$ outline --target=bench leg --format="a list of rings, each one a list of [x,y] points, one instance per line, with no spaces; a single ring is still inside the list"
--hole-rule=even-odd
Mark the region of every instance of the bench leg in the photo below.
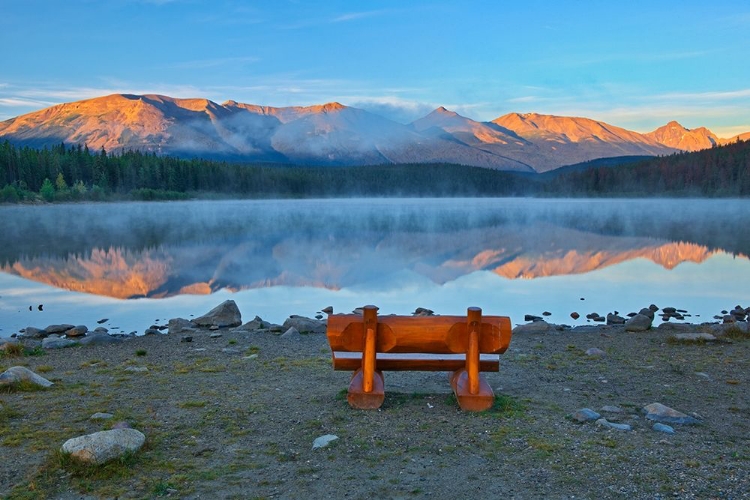
[[[459,405],[463,411],[482,411],[490,409],[494,403],[494,394],[488,382],[480,375],[477,377],[478,385],[478,389],[474,394],[471,390],[471,386],[469,374],[466,369],[461,369],[454,372],[451,377],[451,385]]]
[[[359,409],[376,409],[380,407],[384,400],[384,380],[383,373],[378,370],[374,371],[372,379],[372,391],[365,392],[363,385],[364,378],[362,369],[358,369],[353,375],[349,386],[347,399],[350,406]]]

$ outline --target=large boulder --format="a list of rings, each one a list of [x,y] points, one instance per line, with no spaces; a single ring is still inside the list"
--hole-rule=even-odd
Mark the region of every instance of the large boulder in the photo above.
[[[265,329],[270,327],[270,322],[262,320],[263,319],[256,315],[254,319],[244,324],[237,328],[237,330],[248,332]]]
[[[70,338],[75,337],[81,337],[85,336],[88,331],[87,326],[83,325],[79,325],[65,331],[65,335]]]
[[[324,321],[296,315],[292,315],[286,320],[282,326],[284,333],[293,327],[300,333],[325,333],[327,328]]]
[[[136,452],[145,444],[145,435],[138,430],[127,428],[121,428],[98,432],[70,439],[62,445],[61,451],[69,454],[73,458],[84,463],[94,465],[102,464],[111,460],[119,458],[129,452]]]
[[[647,330],[651,327],[653,319],[643,314],[637,314],[625,322],[625,330],[629,332],[642,332]]]
[[[204,315],[193,319],[192,322],[198,326],[207,327],[215,326],[220,328],[225,327],[234,327],[242,325],[241,314],[237,305],[233,300],[227,300],[216,307]]]
[[[195,328],[195,324],[189,320],[182,318],[171,318],[168,323],[168,334],[173,335],[180,334],[186,332],[193,332]]]
[[[55,325],[50,325],[45,328],[46,333],[50,335],[53,334],[65,334],[69,330],[75,328],[75,325],[69,324],[53,324]]]
[[[79,342],[75,340],[64,338],[62,338],[58,335],[54,334],[42,340],[42,348],[47,349],[56,349],[74,346],[79,344]]]
[[[49,335],[46,330],[33,327],[30,326],[25,328],[20,336],[25,338],[40,339],[47,337]]]
[[[42,387],[49,387],[53,385],[53,383],[43,377],[42,377],[25,367],[19,366],[15,366],[8,369],[0,375],[0,387],[5,386],[12,386],[22,382],[27,382]]]
[[[545,321],[541,320],[517,326],[512,331],[513,335],[522,334],[536,334],[557,333],[557,329],[555,326],[548,323]]]
[[[106,345],[111,344],[120,343],[124,341],[124,339],[112,336],[107,333],[96,332],[86,336],[79,340],[79,343],[83,345]]]

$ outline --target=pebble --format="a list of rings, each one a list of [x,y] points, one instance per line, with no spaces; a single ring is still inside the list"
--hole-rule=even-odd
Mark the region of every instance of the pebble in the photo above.
[[[322,448],[327,446],[331,442],[338,439],[338,436],[330,434],[326,434],[317,438],[313,442],[312,449]]]
[[[646,406],[641,411],[646,414],[644,418],[657,422],[665,422],[673,424],[683,424],[687,425],[700,424],[702,421],[668,407],[660,403],[653,403]]]
[[[90,420],[105,420],[113,418],[114,416],[113,414],[102,412],[97,412],[89,417]]]
[[[595,421],[601,418],[600,414],[588,408],[584,408],[578,410],[569,416],[570,418],[576,422],[583,423],[591,421]]]
[[[607,354],[603,350],[596,348],[590,348],[585,351],[585,353],[587,356],[596,358],[603,357]]]
[[[655,431],[660,432],[668,434],[675,434],[675,432],[674,428],[668,425],[660,423],[655,423],[651,428]]]
[[[124,369],[124,371],[131,372],[147,372],[150,370],[145,366],[129,366]]]
[[[604,418],[596,419],[596,424],[602,426],[618,430],[624,431],[628,431],[633,430],[631,426],[627,424],[621,424],[610,422]]]

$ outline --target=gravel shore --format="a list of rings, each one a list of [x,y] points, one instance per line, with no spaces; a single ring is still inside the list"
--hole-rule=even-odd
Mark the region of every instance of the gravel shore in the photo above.
[[[352,410],[344,397],[350,374],[331,370],[329,347],[323,334],[306,334],[284,337],[268,332],[244,332],[238,329],[200,330],[186,343],[181,335],[167,334],[132,337],[118,344],[42,350],[29,347],[23,355],[1,354],[0,368],[22,365],[54,382],[50,388],[35,391],[0,388],[0,495],[10,498],[423,498],[509,497],[518,498],[750,498],[750,339],[738,329],[713,342],[677,340],[669,326],[633,333],[620,326],[601,325],[566,330],[518,331],[501,360],[501,372],[484,374],[496,393],[496,406],[488,412],[468,413],[459,411],[445,373],[427,372],[386,373],[386,399],[380,411]],[[133,455],[98,468],[83,468],[72,465],[57,451],[65,440],[124,423],[146,434],[146,446]],[[675,434],[654,431],[653,422],[644,418],[643,407],[658,402],[698,419],[699,425],[672,425]],[[592,409],[611,423],[630,425],[630,430],[619,430],[593,422],[579,423],[569,417],[583,407]],[[339,438],[313,450],[313,440],[329,433]],[[108,420],[90,419],[97,411],[114,415]]]

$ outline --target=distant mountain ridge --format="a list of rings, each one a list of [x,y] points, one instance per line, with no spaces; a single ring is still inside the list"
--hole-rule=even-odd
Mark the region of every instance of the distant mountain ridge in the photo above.
[[[641,134],[590,119],[544,115],[510,113],[489,122],[477,122],[441,107],[406,126],[367,111],[335,102],[303,107],[273,107],[227,101],[221,104],[205,99],[181,99],[158,95],[115,94],[55,106],[0,122],[0,140],[37,147],[59,144],[86,144],[90,149],[114,151],[134,149],[168,155],[220,159],[318,165],[350,165],[420,163],[452,163],[521,172],[544,172],[568,165],[605,157],[641,155],[653,156],[708,147],[721,140],[704,128],[690,131],[673,122],[648,134]]]

